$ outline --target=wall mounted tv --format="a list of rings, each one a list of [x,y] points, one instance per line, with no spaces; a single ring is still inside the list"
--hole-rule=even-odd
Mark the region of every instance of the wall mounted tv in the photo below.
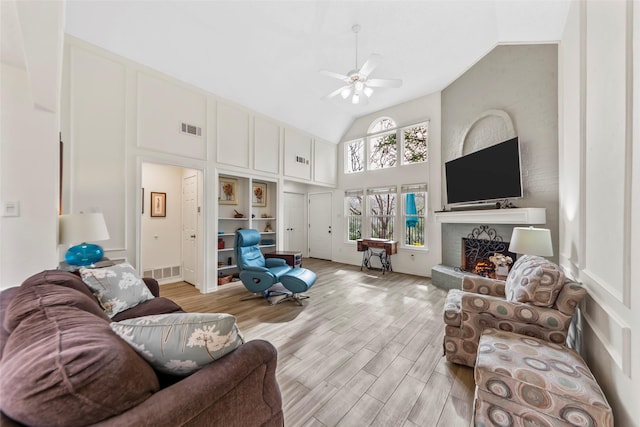
[[[508,140],[450,161],[445,163],[445,170],[447,201],[450,204],[496,200],[522,197],[522,186],[518,136]]]

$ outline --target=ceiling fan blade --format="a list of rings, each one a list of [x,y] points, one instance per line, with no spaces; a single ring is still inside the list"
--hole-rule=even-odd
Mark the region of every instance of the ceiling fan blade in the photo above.
[[[348,89],[350,90],[350,94],[351,92],[351,87],[350,85],[346,85],[339,88],[327,95],[322,98],[323,99],[328,99],[336,96],[342,93],[343,90]]]
[[[320,70],[320,73],[326,76],[334,78],[341,80],[345,82],[349,82],[350,78],[347,76],[343,74],[338,73],[326,70]]]
[[[402,86],[402,80],[400,79],[369,79],[366,81],[366,85],[372,87],[379,87],[396,88]]]
[[[380,64],[382,60],[382,56],[378,54],[372,54],[363,65],[360,69],[358,74],[365,78]]]

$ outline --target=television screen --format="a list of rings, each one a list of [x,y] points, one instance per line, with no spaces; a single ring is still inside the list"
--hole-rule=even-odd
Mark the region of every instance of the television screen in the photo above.
[[[480,150],[445,163],[447,202],[451,204],[466,202],[474,202],[522,197],[522,188],[518,137],[514,138]]]

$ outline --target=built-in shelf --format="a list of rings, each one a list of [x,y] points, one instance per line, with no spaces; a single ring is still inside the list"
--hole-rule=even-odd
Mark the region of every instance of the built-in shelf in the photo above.
[[[499,224],[546,224],[546,208],[512,208],[510,209],[470,210],[466,211],[457,211],[435,212],[436,223],[476,223]]]
[[[227,270],[237,268],[237,265],[225,265],[218,267],[218,270]]]

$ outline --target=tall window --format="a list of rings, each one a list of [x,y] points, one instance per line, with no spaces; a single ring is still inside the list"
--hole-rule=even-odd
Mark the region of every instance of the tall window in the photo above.
[[[401,190],[403,205],[402,223],[403,233],[403,241],[405,246],[420,247],[425,247],[425,232],[426,198],[427,184],[414,184],[412,185],[402,185]]]
[[[364,142],[361,138],[360,140],[349,142],[345,144],[345,173],[353,173],[360,172],[364,170],[364,163],[365,158],[364,147]]]
[[[367,199],[369,212],[370,228],[370,234],[372,238],[393,239],[394,231],[394,225],[396,213],[396,198],[397,188],[395,187],[389,187],[370,189],[367,192],[368,196]]]
[[[402,164],[409,164],[423,162],[427,161],[428,121],[414,126],[403,128],[401,132],[402,138]]]
[[[363,211],[363,190],[349,190],[345,192],[345,217],[347,220],[347,241],[353,241],[362,238],[362,229],[363,221],[362,223]]]
[[[397,159],[396,131],[374,136],[368,138],[369,142],[369,165],[371,170],[393,167],[396,165]]]
[[[395,130],[396,124],[391,118],[382,118],[373,122],[369,128],[368,133],[370,135],[367,139],[368,143],[369,157],[369,170],[381,169],[395,166],[397,161],[397,135]]]

